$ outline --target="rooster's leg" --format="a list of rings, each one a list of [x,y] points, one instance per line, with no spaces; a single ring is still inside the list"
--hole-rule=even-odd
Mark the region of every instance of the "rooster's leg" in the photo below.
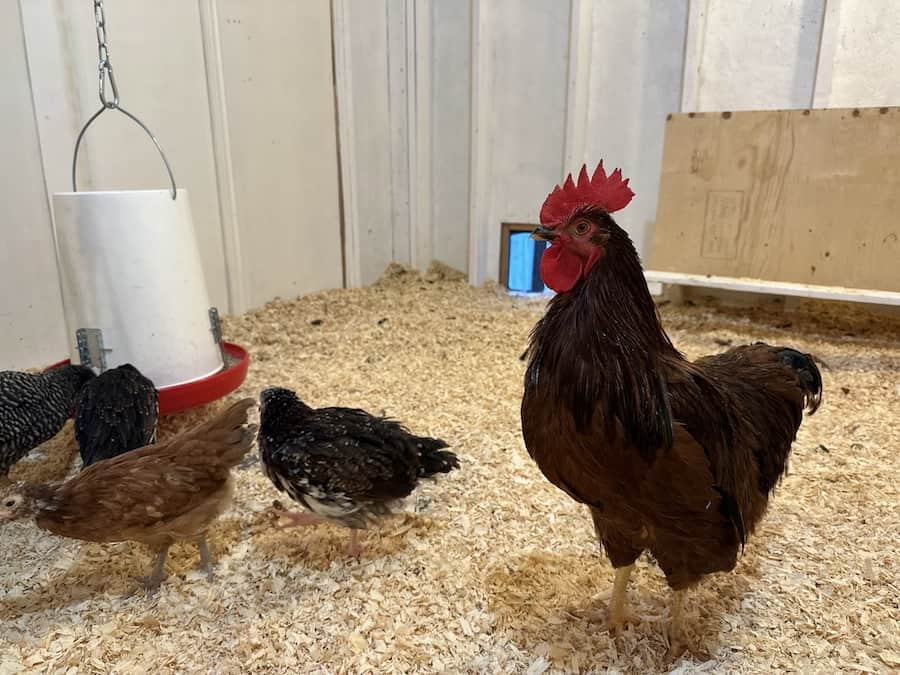
[[[212,558],[207,543],[206,536],[205,534],[200,537],[198,544],[198,548],[200,557],[201,565],[205,570],[207,575],[207,579],[209,583],[213,583],[214,579],[213,566]]]
[[[358,540],[358,530],[355,528],[351,528],[350,541],[348,548],[348,554],[352,557],[359,558],[362,550]]]
[[[169,545],[167,544],[160,549],[157,556],[151,576],[147,579],[145,585],[148,591],[153,591],[158,589],[164,577],[164,569],[169,549]]]
[[[670,608],[670,619],[669,632],[670,638],[674,638],[674,641],[683,641],[684,633],[684,602],[685,590],[678,590],[673,592]]]
[[[617,633],[620,633],[628,619],[626,607],[627,594],[626,591],[631,574],[634,568],[634,564],[623,567],[617,568],[611,597],[608,610],[608,622],[611,630]]]

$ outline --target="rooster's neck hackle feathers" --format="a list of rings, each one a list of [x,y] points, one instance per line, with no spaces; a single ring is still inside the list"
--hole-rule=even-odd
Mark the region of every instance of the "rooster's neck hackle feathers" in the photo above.
[[[546,226],[556,226],[566,221],[577,210],[585,207],[602,210],[608,213],[612,213],[626,207],[634,196],[634,192],[628,187],[629,179],[623,179],[621,169],[617,168],[608,176],[601,160],[590,178],[584,164],[579,173],[577,185],[570,172],[562,186],[557,185],[545,200],[540,212],[540,223]]]
[[[579,429],[586,431],[598,410],[611,435],[618,420],[631,441],[645,458],[651,459],[659,448],[671,447],[672,441],[672,421],[661,363],[666,359],[681,359],[662,327],[657,310],[646,284],[637,252],[625,231],[615,225],[609,244],[609,253],[573,291],[555,296],[532,334],[526,387],[544,387],[571,412]]]

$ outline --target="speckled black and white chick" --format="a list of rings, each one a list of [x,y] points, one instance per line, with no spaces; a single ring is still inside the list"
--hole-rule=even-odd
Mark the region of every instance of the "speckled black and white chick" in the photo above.
[[[76,400],[75,433],[79,446],[84,468],[98,461],[111,458],[154,442],[158,415],[158,393],[153,383],[131,364],[125,364],[102,373],[83,387]]]
[[[31,450],[54,437],[62,428],[72,412],[76,397],[84,384],[96,376],[87,366],[66,365],[40,373],[28,373],[13,371],[0,371],[0,483],[6,482],[10,468]]]
[[[439,439],[414,436],[396,421],[374,416],[362,410],[337,407],[314,409],[306,405],[292,391],[282,388],[269,388],[261,393],[259,444],[264,471],[276,487],[305,508],[309,513],[299,513],[277,510],[278,515],[291,519],[293,525],[304,525],[330,521],[351,528],[350,556],[358,556],[360,552],[357,531],[383,516],[390,514],[392,504],[412,493],[420,479],[451,471],[459,466],[456,454],[446,450],[447,444]]]

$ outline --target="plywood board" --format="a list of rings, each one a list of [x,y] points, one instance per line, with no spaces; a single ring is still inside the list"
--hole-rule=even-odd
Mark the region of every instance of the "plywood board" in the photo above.
[[[655,270],[900,292],[900,108],[887,108],[674,114],[667,121],[659,203],[650,267]]]

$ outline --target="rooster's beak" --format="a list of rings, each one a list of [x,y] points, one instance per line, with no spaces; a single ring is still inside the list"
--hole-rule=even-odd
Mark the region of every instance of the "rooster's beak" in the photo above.
[[[544,226],[540,226],[531,233],[531,239],[547,241],[554,241],[559,235],[553,229]]]

